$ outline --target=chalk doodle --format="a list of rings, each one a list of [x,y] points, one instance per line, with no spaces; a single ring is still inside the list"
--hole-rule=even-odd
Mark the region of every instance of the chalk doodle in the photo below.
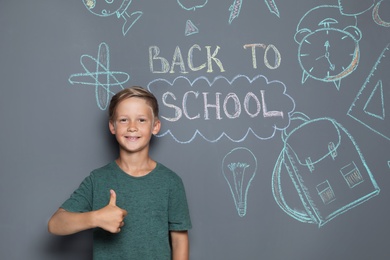
[[[388,20],[390,17],[388,16],[389,12],[387,11],[390,7],[390,1],[379,0],[375,4],[375,0],[368,0],[359,2],[359,4],[352,0],[338,0],[339,4],[340,12],[342,15],[351,16],[355,16],[360,15],[366,12],[372,8],[372,17],[375,23],[381,26],[386,27],[390,27],[390,21],[385,21],[382,17],[382,15],[387,15]]]
[[[369,0],[361,1],[357,4],[358,3],[354,0],[338,0],[339,7],[341,15],[354,16],[359,15],[364,13],[369,10],[374,6],[374,0]]]
[[[106,17],[115,15],[118,19],[120,18],[124,19],[124,23],[122,27],[122,34],[125,36],[132,27],[138,20],[143,14],[141,11],[137,11],[130,14],[127,11],[132,1],[133,0],[83,0],[84,5],[89,11],[95,15],[102,17]]]
[[[280,17],[280,14],[276,4],[274,0],[264,0],[270,12],[274,14],[279,17]]]
[[[388,116],[390,112],[387,110],[390,100],[389,91],[384,91],[384,87],[388,88],[390,86],[390,82],[386,82],[385,80],[388,73],[388,69],[390,65],[390,42],[381,53],[363,85],[352,104],[347,113],[351,117],[370,129],[390,141],[390,119]]]
[[[95,91],[96,101],[98,106],[101,110],[105,110],[107,107],[110,99],[110,95],[116,94],[110,89],[113,87],[117,87],[123,89],[122,84],[126,83],[130,78],[130,77],[126,72],[110,71],[110,63],[109,48],[107,44],[103,42],[99,46],[97,58],[95,58],[89,55],[82,55],[80,59],[80,63],[83,68],[86,72],[73,74],[68,79],[71,84],[78,84],[90,86],[95,86]]]
[[[239,147],[232,150],[223,158],[222,165],[222,172],[224,177],[227,182],[233,198],[239,217],[245,217],[247,210],[247,199],[249,188],[254,177],[255,177],[257,169],[257,160],[253,153],[248,149],[244,147]]]
[[[234,19],[238,18],[239,15],[241,10],[242,4],[242,0],[233,0],[233,2],[231,6],[229,8],[230,14],[228,22],[229,22],[230,25],[232,23]],[[264,0],[270,12],[274,14],[279,17],[280,17],[280,14],[278,9],[274,0]]]
[[[197,9],[203,8],[206,4],[207,4],[208,0],[177,0],[178,5],[183,9],[189,11],[194,11]],[[185,29],[185,36],[189,36],[198,33],[199,31],[198,27],[194,25],[194,24],[191,20],[187,20],[186,22]]]
[[[187,36],[198,33],[199,31],[199,29],[195,26],[191,20],[187,20],[185,28],[185,36]]]
[[[169,134],[177,143],[191,143],[197,135],[209,142],[216,142],[224,137],[233,142],[242,142],[250,134],[259,139],[269,139],[273,137],[276,131],[285,129],[290,123],[289,114],[295,109],[295,102],[286,92],[286,86],[280,81],[269,81],[265,76],[259,75],[251,79],[243,75],[238,75],[230,81],[224,77],[220,76],[211,81],[204,77],[200,77],[192,81],[182,76],[175,78],[172,83],[164,79],[156,79],[148,84],[148,88],[160,102],[160,117],[163,122],[158,138]],[[241,124],[243,127],[234,127]]]
[[[379,15],[380,10],[389,10],[390,6],[390,1],[385,1],[381,0],[379,1],[378,1],[373,9],[372,14],[373,19],[375,22],[377,24],[384,27],[390,27],[390,21],[385,21],[382,19],[380,13]],[[382,13],[388,14],[389,12],[387,11],[386,13],[386,11]],[[383,5],[386,5],[386,7],[381,6]]]
[[[338,6],[332,6],[324,5],[318,6],[308,11],[302,18],[298,24],[295,36],[295,41],[299,44],[298,53],[298,61],[303,71],[302,78],[302,85],[310,77],[316,80],[327,82],[333,82],[339,91],[341,80],[351,74],[357,68],[360,57],[359,42],[362,36],[360,30],[356,25],[357,21],[355,16],[345,16],[341,15]],[[319,22],[313,22],[314,19]]]
[[[208,0],[177,0],[177,2],[181,8],[182,8],[188,11],[195,11],[195,10],[203,7],[207,4]]]
[[[242,0],[234,0],[232,5],[229,8],[230,13],[229,20],[229,24],[231,24],[233,20],[237,18],[239,15],[241,8],[242,4]]]
[[[384,100],[383,85],[382,80],[379,80],[375,86],[366,103],[364,106],[363,111],[371,116],[376,117],[379,119],[384,120],[385,118],[385,109]],[[375,101],[379,101],[378,103]]]
[[[284,145],[275,165],[272,178],[272,189],[275,200],[281,209],[290,216],[301,222],[317,224],[319,228],[336,217],[365,202],[379,194],[380,190],[355,140],[341,124],[330,118],[309,119],[305,114],[295,112],[291,116],[291,120],[300,124],[292,129],[286,129],[282,134]],[[282,179],[287,173],[290,178],[290,185],[294,186],[300,201],[302,211],[295,207],[291,207],[291,198],[284,196],[283,191],[288,185],[287,178]]]

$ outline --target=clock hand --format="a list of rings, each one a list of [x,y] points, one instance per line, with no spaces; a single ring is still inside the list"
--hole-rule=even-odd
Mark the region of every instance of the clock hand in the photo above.
[[[335,69],[335,65],[331,63],[329,56],[330,56],[328,51],[324,54],[326,55],[324,55],[328,62],[330,66],[329,66],[332,71]]]
[[[328,62],[330,66],[330,69],[333,71],[335,69],[335,65],[331,63],[329,56],[330,56],[329,53],[329,49],[330,45],[329,41],[327,41],[324,43],[325,51],[326,49],[325,55],[324,55]]]
[[[325,57],[329,64],[329,68],[333,71],[335,69],[335,65],[331,63],[329,56],[330,56],[328,50],[325,54],[325,55],[320,56],[315,59],[318,60]]]
[[[329,40],[328,42],[327,40],[324,44],[324,46],[327,53],[330,46]]]
[[[330,46],[329,41],[327,41],[324,43],[325,51],[325,55],[320,56],[317,58],[315,59],[317,60],[322,59],[320,58],[326,57],[326,58],[331,65],[332,65],[330,61],[329,60],[329,52],[328,50]]]

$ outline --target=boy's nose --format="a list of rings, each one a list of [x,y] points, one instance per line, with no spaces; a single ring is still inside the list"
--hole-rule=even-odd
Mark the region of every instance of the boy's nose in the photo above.
[[[135,125],[131,124],[130,124],[127,129],[128,132],[133,132],[137,131],[137,129]]]

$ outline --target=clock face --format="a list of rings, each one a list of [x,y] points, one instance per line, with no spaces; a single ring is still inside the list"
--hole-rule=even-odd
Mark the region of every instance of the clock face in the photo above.
[[[332,28],[325,28],[313,32],[307,35],[300,44],[298,52],[299,62],[304,73],[318,80],[330,82],[338,80],[350,74],[355,69],[358,64],[359,58],[359,49],[358,42],[349,32]]]

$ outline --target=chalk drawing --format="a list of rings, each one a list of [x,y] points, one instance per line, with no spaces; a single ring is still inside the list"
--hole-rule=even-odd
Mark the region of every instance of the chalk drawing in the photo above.
[[[123,90],[122,84],[126,83],[130,78],[130,77],[126,72],[110,71],[110,61],[109,48],[107,44],[103,42],[99,46],[97,57],[97,59],[89,55],[82,55],[80,59],[80,63],[83,68],[85,72],[81,73],[72,74],[68,80],[72,85],[77,84],[85,85],[90,86],[95,86],[95,91],[96,101],[98,106],[101,110],[105,110],[108,106],[111,95],[116,94],[110,88],[116,87]]]
[[[191,20],[187,20],[185,28],[185,36],[187,36],[198,33],[199,31],[199,29],[195,26]]]
[[[257,169],[257,160],[253,153],[248,149],[244,147],[239,147],[232,150],[223,158],[222,165],[222,172],[224,177],[228,184],[230,190],[239,216],[244,217],[247,211],[247,199],[249,188],[254,177],[255,177]]]
[[[339,91],[341,80],[351,74],[357,67],[359,62],[360,56],[359,42],[362,36],[360,30],[356,25],[357,21],[355,16],[345,16],[340,14],[339,6],[334,6],[325,5],[318,6],[308,11],[301,19],[297,26],[297,30],[294,39],[299,44],[298,53],[298,61],[303,71],[302,78],[302,85],[310,77],[316,80],[327,82],[333,82]]]
[[[156,79],[148,84],[148,88],[156,97],[160,104],[160,118],[163,123],[158,137],[169,135],[176,141],[180,143],[190,143],[198,136],[209,142],[218,142],[222,137],[234,142],[242,142],[250,134],[260,139],[271,139],[275,133],[288,127],[290,121],[289,114],[295,109],[295,102],[286,92],[286,86],[278,80],[270,81],[263,75],[259,75],[251,79],[243,75],[239,75],[230,80],[220,75],[210,82],[206,77],[200,77],[192,81],[183,76],[177,77],[171,82],[164,79]]]
[[[387,14],[389,14],[390,3],[389,1],[385,1],[381,0],[379,1],[378,1],[373,9],[372,14],[373,19],[375,22],[377,24],[384,27],[390,27],[390,21],[384,21],[379,14],[380,10],[384,10],[383,11],[382,13]],[[386,5],[386,7],[381,6],[383,5]]]
[[[388,70],[390,66],[390,42],[383,50],[369,74],[348,111],[347,114],[362,124],[381,136],[390,141],[390,120],[388,108],[390,100],[389,91],[384,91],[384,88],[388,89],[390,86],[390,82],[385,81],[388,74]]]
[[[231,24],[233,20],[237,18],[239,15],[241,8],[242,4],[242,0],[234,0],[232,4],[229,8],[230,13],[229,20],[229,24]]]
[[[229,22],[230,25],[232,23],[234,19],[238,18],[239,15],[241,10],[242,4],[242,0],[233,0],[233,2],[229,8],[230,13],[228,22]],[[264,0],[270,12],[274,14],[278,17],[280,17],[280,14],[278,9],[274,0]]]
[[[339,8],[342,15],[350,16],[354,16],[362,14],[366,12],[371,9],[374,5],[375,0],[369,0],[359,1],[357,4],[356,0],[338,0]]]
[[[127,33],[138,20],[142,16],[143,12],[139,11],[135,11],[130,14],[127,11],[132,1],[133,0],[83,0],[84,5],[89,11],[95,15],[102,17],[115,16],[119,19],[120,18],[124,19],[124,23],[122,27],[122,34],[125,36]]]
[[[321,227],[336,217],[365,202],[379,194],[380,190],[357,144],[354,139],[343,126],[331,118],[310,119],[304,114],[296,112],[291,115],[291,120],[301,124],[291,129],[286,129],[282,134],[284,145],[275,165],[272,178],[272,189],[275,200],[281,209],[290,216],[301,222],[316,224]],[[301,210],[296,207],[291,207],[291,198],[284,196],[283,191],[289,184],[294,186],[301,204]],[[288,174],[292,182],[288,183],[288,178],[281,179],[283,174]]]
[[[280,17],[280,14],[276,4],[274,0],[264,0],[270,12],[274,14],[278,17]]]
[[[208,0],[177,0],[177,2],[182,9],[189,11],[195,11],[195,10],[203,7],[207,4]]]

